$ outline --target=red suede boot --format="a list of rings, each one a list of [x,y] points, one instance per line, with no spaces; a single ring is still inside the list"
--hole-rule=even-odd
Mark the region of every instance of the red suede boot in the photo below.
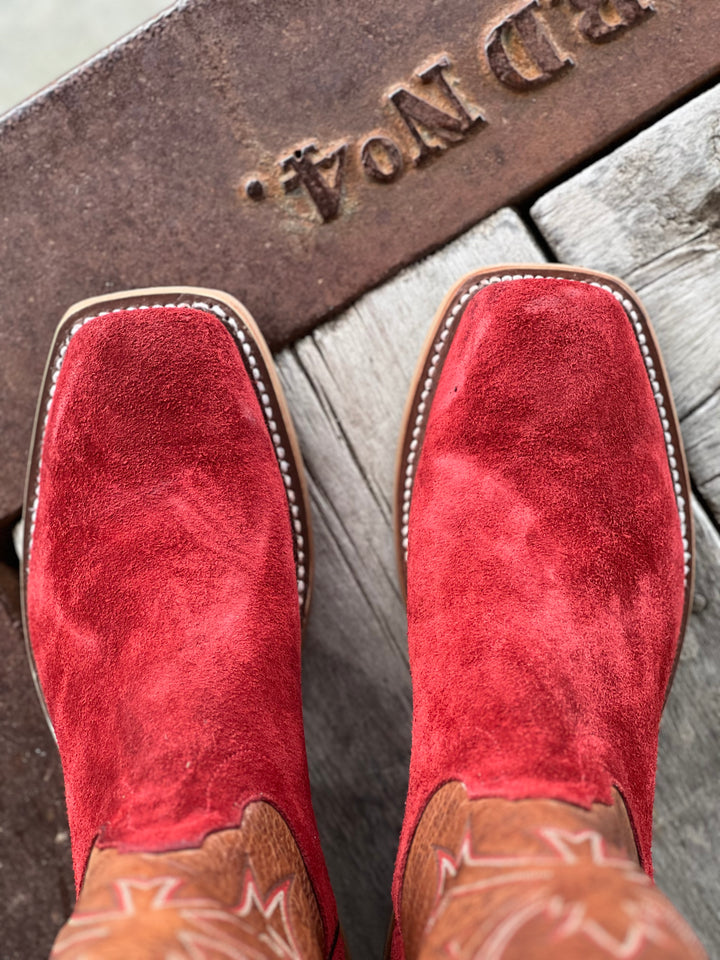
[[[299,451],[269,351],[251,318],[236,300],[214,291],[173,288],[130,292],[77,304],[62,320],[51,351],[36,420],[25,505],[24,594],[26,629],[40,689],[63,761],[76,883],[79,889],[92,845],[124,851],[159,851],[198,846],[210,832],[239,825],[247,803],[262,799],[281,812],[296,839],[316,894],[324,924],[325,956],[343,956],[336,911],[311,806],[301,711],[300,632],[310,593],[309,513]]]
[[[472,798],[552,798],[588,807],[594,802],[610,803],[613,785],[619,789],[628,807],[642,864],[651,873],[651,828],[659,720],[688,616],[692,586],[692,541],[689,484],[678,425],[660,355],[644,310],[634,294],[617,279],[568,267],[496,268],[467,277],[451,292],[430,333],[408,402],[396,493],[398,552],[407,590],[409,648],[414,690],[414,719],[409,791],[393,887],[395,918],[399,921],[404,869],[414,832],[433,791],[448,781],[462,781]],[[403,957],[402,933],[397,925],[392,942],[393,960]]]

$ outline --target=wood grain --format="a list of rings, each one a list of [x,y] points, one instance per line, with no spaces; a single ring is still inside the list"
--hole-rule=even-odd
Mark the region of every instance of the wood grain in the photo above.
[[[335,320],[321,327],[276,357],[306,462],[313,510],[317,560],[315,590],[304,654],[305,719],[314,799],[322,838],[352,956],[357,960],[380,956],[390,910],[390,882],[405,797],[410,740],[411,690],[407,664],[405,614],[397,580],[391,528],[391,504],[395,451],[404,401],[418,352],[434,313],[448,289],[462,274],[494,263],[542,261],[542,253],[516,213],[504,209],[441,250],[366,295]],[[720,738],[720,645],[716,642],[720,620],[720,536],[700,504],[696,503],[699,567],[696,605],[661,734],[655,854],[658,882],[690,920],[711,954],[720,954],[720,934],[715,908],[720,890],[717,878],[719,815],[714,793],[718,780],[717,742]],[[715,434],[711,416],[720,380],[710,298],[717,285],[703,273],[704,246],[689,239],[685,256],[670,272],[676,287],[661,295],[649,281],[642,290],[662,341],[683,414],[695,479],[710,504]],[[638,286],[650,268],[639,256],[632,276],[599,243],[594,253],[568,244],[558,258],[619,273]],[[570,222],[588,217],[568,203],[553,202],[554,217]],[[693,335],[680,336],[675,327],[690,325],[704,337],[702,349],[696,349]],[[675,297],[675,311],[664,312],[663,297]],[[697,299],[688,276],[698,278],[703,294]],[[559,243],[546,224],[541,225],[552,244]]]
[[[720,723],[720,591],[720,534],[698,502],[693,503],[696,528],[696,580],[694,605],[675,678],[661,724],[653,845],[656,881],[691,924],[712,958],[720,956],[720,876],[718,870],[720,859],[720,804],[718,800]]]
[[[389,885],[405,793],[411,711],[404,610],[398,590],[391,534],[391,497],[396,441],[407,388],[429,322],[448,287],[467,271],[498,261],[542,260],[542,256],[516,216],[504,210],[446,248],[360,300],[336,321],[320,328],[278,357],[281,375],[296,422],[309,473],[317,542],[316,593],[305,654],[306,724],[314,795],[321,833],[351,950],[355,957],[378,955],[389,908]],[[711,641],[720,613],[715,583],[720,572],[720,546],[713,526],[697,503],[699,560],[697,615],[693,618],[663,727],[658,791],[656,855],[660,885],[685,912],[709,947],[720,941],[712,908],[719,890],[711,868],[717,860],[717,805],[713,801],[713,746],[720,736],[719,700],[720,649]],[[699,879],[695,876],[697,850],[713,853]],[[694,706],[692,690],[702,690],[702,702]],[[689,731],[697,738],[688,757]]]
[[[405,612],[398,584],[391,523],[394,462],[402,411],[414,366],[429,325],[448,288],[464,273],[492,263],[542,260],[540,251],[515,213],[504,209],[433,256],[412,266],[382,287],[365,295],[335,321],[325,325],[276,357],[305,458],[312,501],[316,552],[315,590],[304,652],[304,691],[306,730],[316,813],[351,955],[358,960],[380,957],[390,912],[390,883],[405,798],[410,741],[411,691],[407,661]]]

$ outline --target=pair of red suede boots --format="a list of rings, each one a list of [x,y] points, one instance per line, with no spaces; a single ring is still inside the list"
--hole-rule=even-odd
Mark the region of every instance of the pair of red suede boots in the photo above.
[[[93,844],[125,851],[156,851],[198,846],[210,831],[238,825],[248,802],[262,798],[282,812],[298,843],[321,908],[328,956],[340,957],[336,910],[311,808],[301,711],[300,637],[310,595],[312,567],[308,501],[296,439],[268,349],[248,313],[234,299],[214,291],[166,289],[119,294],[78,304],[62,320],[51,352],[36,421],[25,508],[24,599],[27,632],[41,690],[62,756],[78,888]],[[461,780],[472,797],[548,797],[583,805],[609,801],[615,785],[626,799],[643,865],[649,869],[658,724],[688,614],[692,576],[689,483],[667,379],[645,313],[633,293],[618,280],[569,267],[495,268],[463,279],[440,309],[420,361],[406,413],[398,467],[396,540],[407,596],[414,716],[410,785],[393,890],[396,918],[412,834],[431,795],[443,782]],[[399,929],[393,943],[394,960],[403,956]]]

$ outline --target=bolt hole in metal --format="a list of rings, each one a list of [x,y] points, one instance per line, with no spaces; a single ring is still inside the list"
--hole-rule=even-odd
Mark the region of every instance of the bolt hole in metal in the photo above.
[[[258,201],[263,199],[265,194],[265,189],[263,184],[259,179],[253,178],[248,180],[245,186],[246,195],[252,200]]]

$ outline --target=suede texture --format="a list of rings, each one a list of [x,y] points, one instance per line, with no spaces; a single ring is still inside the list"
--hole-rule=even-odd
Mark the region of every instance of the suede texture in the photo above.
[[[276,458],[255,391],[231,336],[217,319],[197,309],[134,310],[91,320],[71,339],[56,387],[43,443],[39,505],[30,559],[27,595],[29,629],[39,676],[63,762],[76,882],[79,888],[92,843],[125,851],[158,851],[198,846],[210,831],[239,825],[245,805],[255,798],[270,802],[283,814],[297,840],[319,900],[328,946],[338,922],[311,805],[301,708],[299,607],[288,505]]]
[[[488,285],[468,303],[448,352],[428,418],[411,500],[408,554],[408,636],[414,695],[413,735],[409,790],[393,888],[395,915],[399,917],[403,871],[414,829],[429,798],[441,783],[457,779],[465,783],[472,797],[555,798],[587,807],[594,802],[611,803],[611,787],[616,784],[627,802],[644,868],[651,873],[652,814],[659,721],[679,639],[684,601],[682,537],[661,423],[639,347],[625,312],[610,293],[586,284],[560,279],[525,279]],[[394,937],[393,957],[402,957],[402,938]]]

